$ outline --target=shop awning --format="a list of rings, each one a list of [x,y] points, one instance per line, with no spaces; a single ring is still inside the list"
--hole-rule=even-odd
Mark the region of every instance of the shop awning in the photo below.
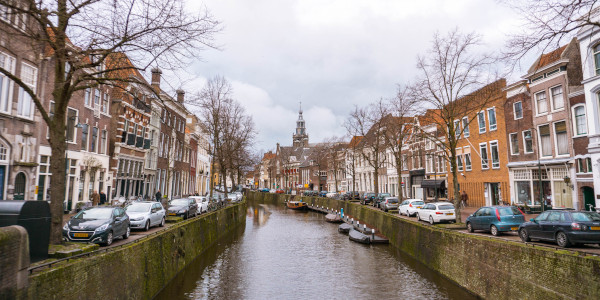
[[[441,180],[423,180],[421,183],[421,187],[424,188],[441,188],[445,187],[444,182],[445,184],[445,180],[443,179],[439,179]]]

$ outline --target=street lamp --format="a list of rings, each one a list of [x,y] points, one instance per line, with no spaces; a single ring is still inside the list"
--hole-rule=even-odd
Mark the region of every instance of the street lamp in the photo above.
[[[542,189],[542,180],[541,171],[540,150],[538,146],[537,157],[538,155],[538,191],[540,200],[541,210],[543,213],[545,210],[545,202],[543,198]],[[538,135],[537,128],[533,127],[532,128],[531,127],[532,131],[536,131],[536,136]],[[533,140],[533,137],[530,138]],[[540,142],[539,139],[538,142]]]

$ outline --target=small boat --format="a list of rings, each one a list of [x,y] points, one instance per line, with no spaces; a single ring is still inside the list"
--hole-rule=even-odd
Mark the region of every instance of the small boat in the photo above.
[[[330,213],[325,216],[326,221],[332,223],[339,223],[343,222],[343,221],[340,216],[336,214],[332,214]]]
[[[351,229],[349,232],[349,238],[352,242],[353,241],[364,244],[370,244],[370,237],[354,229]]]
[[[305,202],[299,201],[288,201],[286,204],[288,208],[296,210],[305,210],[307,209],[307,205]]]
[[[340,224],[338,228],[338,232],[346,234],[349,233],[350,229],[354,228],[350,225],[346,223],[342,223],[344,224]]]

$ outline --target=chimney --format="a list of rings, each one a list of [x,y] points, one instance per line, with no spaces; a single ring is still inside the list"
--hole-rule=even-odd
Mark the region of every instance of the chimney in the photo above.
[[[180,89],[179,89],[176,91],[177,95],[177,101],[182,104],[183,104],[184,100],[185,91],[184,91]]]
[[[160,87],[161,75],[162,73],[160,69],[158,68],[154,68],[150,71],[152,72],[151,85],[154,89],[157,94],[160,93]]]

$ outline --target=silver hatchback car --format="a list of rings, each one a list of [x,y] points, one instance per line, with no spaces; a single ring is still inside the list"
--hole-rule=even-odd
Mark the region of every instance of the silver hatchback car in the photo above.
[[[129,217],[132,230],[133,229],[143,229],[147,231],[153,226],[161,226],[161,227],[165,225],[165,218],[166,212],[161,203],[152,201],[142,201],[138,202],[134,202],[130,205],[126,207],[126,213]]]
[[[380,208],[386,212],[389,210],[393,210],[398,209],[399,202],[397,197],[385,197],[384,200],[380,202]]]

